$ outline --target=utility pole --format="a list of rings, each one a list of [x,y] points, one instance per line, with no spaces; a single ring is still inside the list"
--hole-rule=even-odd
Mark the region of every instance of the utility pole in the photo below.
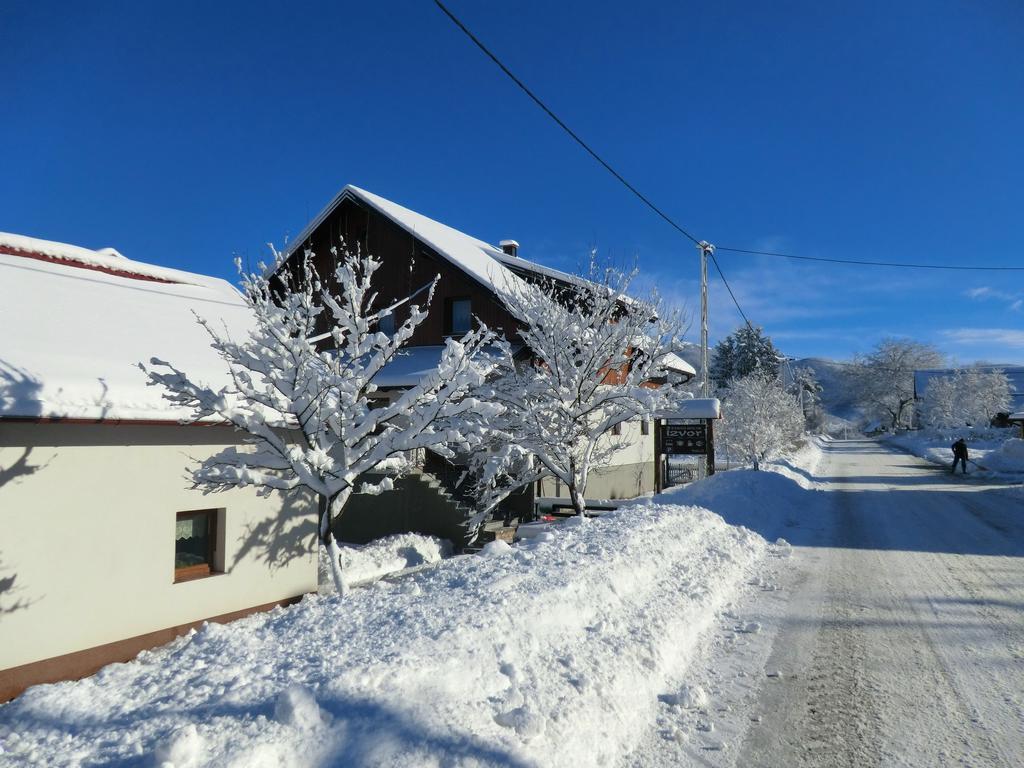
[[[708,256],[714,253],[714,246],[706,241],[702,241],[696,245],[700,253],[701,279],[701,389],[702,397],[706,398],[710,396],[708,360],[708,288],[707,265]],[[713,454],[709,453],[706,457],[707,467],[704,462],[697,462],[697,478],[704,478],[713,473],[714,469],[710,464]],[[709,419],[706,427],[710,439],[712,423]]]
[[[714,246],[706,241],[702,241],[696,245],[700,253],[701,263],[701,363],[702,379],[701,383],[702,397],[706,398],[710,396],[709,385],[708,356],[708,293],[707,262],[708,256],[714,253]]]

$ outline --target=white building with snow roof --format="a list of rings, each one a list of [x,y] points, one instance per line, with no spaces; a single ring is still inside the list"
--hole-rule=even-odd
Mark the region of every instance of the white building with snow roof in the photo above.
[[[194,313],[244,335],[252,319],[238,291],[227,281],[129,260],[109,248],[99,251],[15,235],[0,235],[0,491],[0,702],[30,684],[89,674],[107,662],[127,660],[145,648],[164,643],[206,619],[223,620],[292,600],[316,588],[315,509],[300,497],[258,497],[253,489],[235,489],[209,496],[193,489],[186,473],[194,461],[243,442],[243,435],[222,424],[184,425],[179,421],[188,415],[165,400],[159,388],[149,386],[138,364],[154,357],[172,360],[206,383],[226,383],[226,371]]]

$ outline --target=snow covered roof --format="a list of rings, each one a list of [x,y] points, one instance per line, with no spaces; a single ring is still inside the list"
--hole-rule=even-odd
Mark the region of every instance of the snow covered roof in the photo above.
[[[445,259],[500,296],[502,291],[519,287],[517,271],[533,273],[571,284],[581,285],[588,282],[585,278],[538,264],[523,258],[507,254],[499,248],[354,185],[347,185],[303,230],[282,253],[282,262],[299,248],[342,201],[348,198],[357,200],[373,208],[428,245]]]
[[[686,374],[691,377],[696,376],[696,371],[694,367],[684,359],[674,353],[669,353],[663,359],[664,366],[670,370]]]
[[[306,227],[283,253],[281,258],[286,259],[306,241],[329,214],[346,198],[355,199],[373,208],[428,245],[439,254],[483,285],[498,293],[519,287],[518,278],[496,258],[505,255],[500,249],[423,215],[353,185],[347,185]]]
[[[676,419],[702,418],[715,419],[721,418],[721,409],[720,400],[716,398],[691,398],[693,399],[681,400],[672,406],[672,410],[657,414],[657,418]]]
[[[113,248],[92,250],[78,246],[19,235],[0,232],[0,254],[19,256],[34,260],[65,264],[95,271],[126,276],[156,282],[201,285],[212,279],[190,273],[129,260]]]
[[[100,251],[0,232],[0,360],[0,417],[177,421],[188,414],[164,401],[160,388],[146,386],[146,378],[136,365],[155,356],[170,362],[198,380],[217,387],[227,384],[226,371],[194,313],[226,326],[231,333],[242,337],[250,326],[251,316],[238,290],[225,280],[130,260],[111,250]]]
[[[426,375],[435,372],[445,345],[426,345],[419,346],[405,347],[391,362],[386,365],[374,379],[374,383],[379,387],[413,387]],[[498,348],[484,348],[484,352],[498,353]],[[521,347],[513,348],[514,356]]]

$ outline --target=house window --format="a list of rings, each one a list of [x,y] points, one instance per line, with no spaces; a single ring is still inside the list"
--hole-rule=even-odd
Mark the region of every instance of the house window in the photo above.
[[[650,434],[650,421],[646,418],[641,418],[641,434],[645,436]]]
[[[214,572],[214,561],[217,537],[217,510],[179,512],[176,517],[175,536],[175,582],[204,577]]]
[[[612,435],[616,436],[620,436],[622,432],[621,422],[613,425],[611,429]]]
[[[468,333],[471,329],[472,322],[471,309],[471,300],[468,298],[458,298],[456,299],[449,299],[447,303],[448,307],[446,322],[448,335],[461,335]]]

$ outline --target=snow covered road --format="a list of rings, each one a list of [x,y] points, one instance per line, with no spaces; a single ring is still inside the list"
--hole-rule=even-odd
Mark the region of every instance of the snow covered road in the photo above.
[[[822,491],[790,534],[797,565],[784,587],[791,594],[764,669],[778,675],[766,676],[750,714],[759,717],[736,752],[707,762],[748,766],[1015,766],[1024,764],[1024,493],[1019,489],[951,475],[917,458],[894,452],[871,440],[856,440],[830,443],[814,480]]]

